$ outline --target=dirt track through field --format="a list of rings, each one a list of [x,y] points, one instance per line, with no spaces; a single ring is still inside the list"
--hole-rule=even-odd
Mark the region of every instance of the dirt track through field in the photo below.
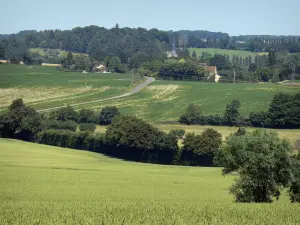
[[[139,84],[133,88],[130,92],[120,95],[112,97],[96,100],[85,102],[78,103],[74,104],[70,104],[70,106],[79,106],[81,105],[93,103],[100,102],[108,100],[110,100],[122,98],[132,95],[140,91],[154,81],[155,79],[151,77],[145,77],[146,79],[145,81]],[[43,112],[50,111],[61,108],[66,107],[64,106],[57,106],[59,107],[55,107],[39,110],[36,111],[38,112]]]

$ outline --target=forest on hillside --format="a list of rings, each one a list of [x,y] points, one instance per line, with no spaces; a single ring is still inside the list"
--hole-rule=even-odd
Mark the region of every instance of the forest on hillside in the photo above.
[[[214,81],[213,77],[201,68],[200,64],[205,63],[211,66],[216,66],[224,82],[233,82],[233,68],[236,68],[236,79],[249,82],[268,81],[276,82],[292,78],[291,73],[300,73],[300,36],[240,36],[230,37],[227,33],[203,31],[190,31],[186,30],[176,31],[162,31],[157,29],[131,28],[120,28],[118,24],[111,29],[96,26],[78,27],[71,30],[50,30],[38,31],[32,30],[22,31],[16,34],[0,35],[0,59],[8,59],[12,63],[18,63],[22,61],[26,64],[37,64],[46,63],[63,64],[61,69],[69,71],[92,71],[94,65],[103,64],[112,72],[123,73],[133,69],[142,76],[153,76],[164,79],[192,79]],[[242,49],[254,52],[268,52],[268,54],[245,57],[234,56],[231,60],[228,55],[203,53],[202,55],[198,55],[194,52],[191,57],[188,48],[201,48]],[[171,51],[174,42],[175,43],[178,59],[174,58],[168,59],[166,53]],[[31,49],[40,49],[48,54],[42,56]],[[69,52],[66,57],[61,57],[59,52],[63,50]]]

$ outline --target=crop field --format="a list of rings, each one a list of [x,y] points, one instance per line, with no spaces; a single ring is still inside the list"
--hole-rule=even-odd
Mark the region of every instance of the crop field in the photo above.
[[[0,109],[7,107],[13,99],[22,98],[29,105],[37,109],[42,109],[65,105],[74,103],[90,101],[122,94],[130,89],[132,81],[131,80],[131,74],[101,74],[89,73],[86,75],[87,79],[87,86],[85,86],[85,75],[78,72],[61,72],[52,67],[17,65],[0,65]]]
[[[170,121],[177,121],[180,116],[184,111],[188,104],[193,103],[200,104],[203,114],[220,114],[224,112],[227,104],[236,98],[242,103],[241,110],[242,115],[247,116],[252,112],[267,110],[270,102],[275,94],[279,92],[295,93],[300,91],[300,86],[291,86],[276,84],[242,84],[206,83],[182,81],[155,81],[142,91],[136,94],[123,99],[118,99],[101,102],[101,105],[97,104],[87,104],[85,107],[96,109],[106,105],[116,105],[124,114],[135,115],[147,121],[155,123],[160,123]]]
[[[233,197],[228,194],[228,189],[234,180],[234,176],[223,177],[219,168],[169,166],[128,162],[111,158],[95,153],[61,148],[0,138],[0,224],[102,224],[240,224],[300,224],[300,204],[290,204],[285,191],[278,202],[271,204],[239,204],[233,203]]]
[[[213,55],[217,53],[218,54],[226,54],[230,56],[230,59],[232,59],[233,55],[238,56],[243,58],[246,57],[252,56],[253,60],[254,60],[255,55],[259,55],[268,54],[263,52],[261,53],[256,53],[248,51],[238,50],[229,50],[225,49],[211,48],[190,48],[188,49],[191,55],[194,51],[195,51],[198,57],[204,52],[206,53],[208,52],[212,54]]]

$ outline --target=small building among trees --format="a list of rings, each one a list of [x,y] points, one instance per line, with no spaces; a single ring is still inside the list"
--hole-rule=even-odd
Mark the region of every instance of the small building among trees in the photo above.
[[[99,64],[101,65],[96,65],[93,67],[93,71],[97,73],[106,73],[107,72],[107,68],[103,65]]]

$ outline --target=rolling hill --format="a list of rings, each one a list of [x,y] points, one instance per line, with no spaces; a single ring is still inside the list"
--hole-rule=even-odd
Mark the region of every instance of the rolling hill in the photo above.
[[[132,224],[187,224],[212,224],[300,224],[299,208],[299,204],[289,204],[287,196],[282,196],[276,204],[234,204],[232,196],[228,194],[228,189],[234,178],[230,176],[222,177],[220,168],[209,168],[169,166],[128,162],[106,157],[100,154],[41,145],[6,139],[0,139],[0,184],[1,188],[0,203],[0,224]]]

